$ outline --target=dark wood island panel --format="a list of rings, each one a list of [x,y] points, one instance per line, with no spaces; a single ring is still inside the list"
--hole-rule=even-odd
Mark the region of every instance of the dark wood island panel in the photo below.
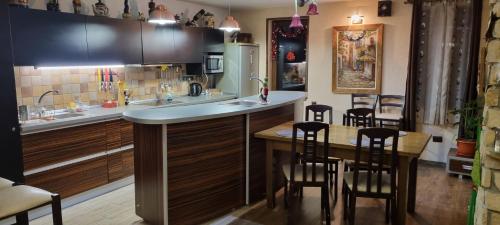
[[[245,170],[246,120],[245,115],[231,117],[167,125],[168,199],[168,208],[169,224],[181,224],[186,225],[199,224],[230,212],[234,209],[241,207],[245,204]]]
[[[249,199],[250,203],[253,203],[263,199],[266,197],[266,169],[265,165],[266,157],[266,145],[265,140],[255,138],[253,134],[268,129],[283,123],[294,120],[294,104],[290,105],[264,111],[253,113],[250,114],[249,121],[249,130],[250,136],[249,147]],[[276,171],[274,184],[282,184],[282,174]],[[276,189],[280,188],[280,185],[276,185]]]

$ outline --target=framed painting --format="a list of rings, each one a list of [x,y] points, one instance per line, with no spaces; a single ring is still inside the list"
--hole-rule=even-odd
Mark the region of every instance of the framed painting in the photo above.
[[[383,24],[369,24],[371,25],[333,26],[333,55],[332,62],[333,66],[332,75],[332,90],[334,93],[347,94],[357,93],[362,94],[381,94],[383,42]]]

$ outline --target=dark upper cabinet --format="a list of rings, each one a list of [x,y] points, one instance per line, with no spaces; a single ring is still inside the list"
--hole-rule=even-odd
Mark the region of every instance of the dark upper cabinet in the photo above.
[[[86,64],[87,59],[87,44],[86,39],[85,16],[66,13],[50,12],[39,10],[12,7],[10,8],[11,16],[11,28],[13,44],[14,60],[15,65],[53,66],[76,65],[81,65]]]
[[[174,36],[175,56],[172,62],[175,63],[201,63],[203,59],[203,31],[198,28],[189,28],[173,27]]]
[[[216,29],[211,29],[205,28],[203,29],[204,37],[204,46],[203,51],[206,52],[223,53],[224,51],[224,32],[220,30]]]
[[[175,55],[174,38],[174,30],[173,26],[169,25],[163,26],[158,26],[150,24],[143,22],[142,25],[143,56],[144,60],[144,64],[172,63]]]
[[[94,17],[88,16],[86,23],[89,63],[94,65],[115,64],[142,64],[141,25],[139,21],[131,20],[114,19],[102,17]]]

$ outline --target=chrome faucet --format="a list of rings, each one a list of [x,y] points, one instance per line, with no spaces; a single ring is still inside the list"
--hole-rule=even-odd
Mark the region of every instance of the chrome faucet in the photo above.
[[[42,94],[39,99],[38,101],[38,105],[40,105],[43,99],[46,95],[50,93],[58,94],[61,92],[58,90],[50,90],[52,91],[48,91]]]

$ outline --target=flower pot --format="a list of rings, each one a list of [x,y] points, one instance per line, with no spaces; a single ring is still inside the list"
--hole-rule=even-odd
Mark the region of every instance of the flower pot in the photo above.
[[[475,154],[476,140],[472,139],[457,139],[457,150],[456,154],[457,156],[466,157],[470,157],[470,158],[474,157]]]

